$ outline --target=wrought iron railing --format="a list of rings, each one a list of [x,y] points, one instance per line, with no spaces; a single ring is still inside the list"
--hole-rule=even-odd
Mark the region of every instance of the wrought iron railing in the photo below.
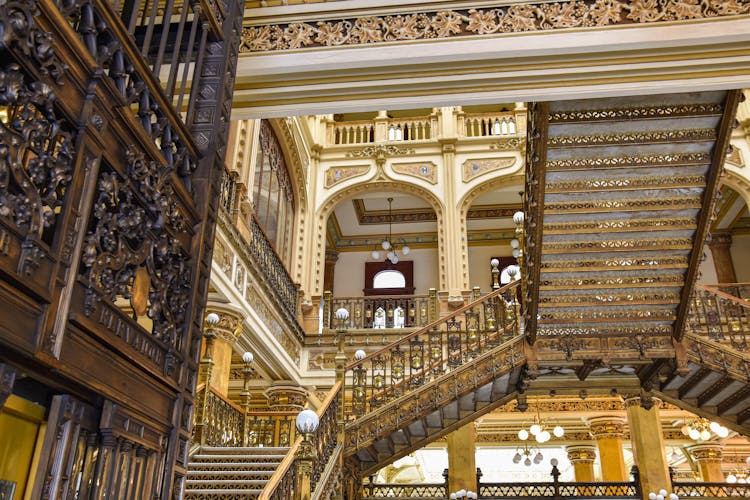
[[[750,337],[750,301],[748,301],[720,290],[720,288],[731,290],[730,286],[719,285],[713,286],[697,285],[693,292],[685,331],[722,343],[729,343],[734,349],[743,350],[748,348]],[[732,291],[740,292],[739,287]]]
[[[519,313],[520,306],[516,298],[518,282],[514,282],[397,341],[346,367],[346,399],[351,403],[345,410],[349,419],[364,415],[457,368],[520,334]]]
[[[300,481],[303,475],[309,474],[309,483],[307,487],[310,491],[314,491],[326,469],[336,468],[336,464],[330,463],[339,455],[334,452],[340,449],[338,439],[337,415],[339,410],[342,382],[337,382],[317,412],[319,419],[319,425],[316,431],[306,440],[306,436],[298,436],[295,442],[258,497],[261,500],[268,500],[272,499],[285,500],[296,498],[299,488],[304,487]]]
[[[714,289],[732,296],[746,301],[750,301],[750,283],[724,283],[722,284],[707,284],[701,285],[707,289]]]
[[[205,446],[238,447],[244,445],[244,411],[237,405],[219,394],[211,387],[204,384],[199,386],[196,395],[196,407],[195,424],[193,428],[193,443]]]
[[[367,500],[381,498],[439,498],[444,499],[448,498],[448,488],[446,483],[422,484],[394,484],[372,483],[363,485],[362,494],[362,499]]]
[[[750,498],[750,484],[728,483],[720,482],[716,483],[702,482],[704,483],[692,482],[687,483],[672,482],[672,491],[681,498]]]
[[[296,412],[248,412],[245,420],[247,431],[247,446],[282,447],[289,447],[293,443],[297,436],[295,424]]]
[[[344,307],[349,313],[349,317],[345,326],[349,329],[379,329],[423,327],[437,319],[437,295],[383,296],[339,297],[331,297],[330,291],[324,293],[324,328],[340,327],[342,325],[336,325],[335,311]]]
[[[586,483],[540,482],[532,482],[528,483],[479,483],[478,498],[492,499],[539,498],[578,498],[583,499],[606,498],[611,499],[640,498],[640,494],[635,483],[631,482],[613,483],[591,482]]]

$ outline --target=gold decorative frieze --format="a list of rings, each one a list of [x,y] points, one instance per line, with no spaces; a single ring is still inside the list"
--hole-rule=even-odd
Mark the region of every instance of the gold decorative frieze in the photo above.
[[[684,335],[684,342],[687,352],[689,360],[728,375],[734,379],[746,383],[750,382],[750,364],[745,353],[731,348],[727,346],[689,332]]]
[[[545,253],[568,253],[572,251],[577,252],[587,252],[603,250],[619,251],[636,250],[665,249],[692,249],[692,238],[645,238],[643,239],[623,239],[609,240],[577,241],[543,242],[543,249]]]
[[[556,112],[549,115],[549,123],[563,122],[628,120],[681,117],[721,115],[723,109],[722,105],[717,103],[699,103],[695,104],[679,104],[660,106],[647,106],[610,109],[577,110]]]
[[[580,295],[541,295],[539,301],[541,306],[546,307],[557,307],[565,305],[593,305],[619,303],[678,303],[680,299],[679,293],[671,292],[645,293],[603,293]]]
[[[592,446],[567,446],[566,449],[568,460],[572,463],[593,463],[596,458],[595,448]],[[579,433],[582,434],[587,437],[587,433]],[[580,440],[586,440],[585,438]]]
[[[622,439],[625,433],[624,429],[625,423],[624,419],[617,417],[598,417],[589,420],[589,427],[591,432],[595,439],[599,440],[604,439]]]
[[[553,271],[569,271],[574,268],[579,268],[587,270],[607,270],[616,268],[633,269],[649,269],[669,267],[670,268],[683,268],[687,266],[688,260],[686,256],[673,256],[669,257],[659,256],[641,258],[633,257],[627,257],[623,258],[613,257],[596,258],[581,260],[565,260],[543,261],[540,267],[544,270]]]
[[[545,203],[545,213],[597,212],[616,210],[629,211],[672,209],[701,208],[702,204],[702,200],[699,194],[691,196],[650,198],[616,199],[576,200],[567,201],[549,202]]]
[[[540,312],[539,317],[540,323],[552,323],[560,321],[585,322],[597,322],[601,320],[624,320],[628,321],[633,320],[662,320],[671,321],[675,319],[675,314],[673,310],[669,309],[641,310],[629,310],[597,310],[577,311],[579,310]]]
[[[589,327],[585,326],[567,327],[540,327],[537,333],[537,337],[550,336],[548,337],[569,335],[578,336],[590,336],[594,335],[598,336],[607,337],[626,335],[669,335],[672,331],[672,327],[667,325],[657,326],[636,326],[629,325],[626,327]]]
[[[437,165],[433,162],[415,162],[411,163],[396,163],[391,166],[394,172],[419,178],[427,181],[433,184],[437,184]]]
[[[402,146],[378,144],[376,145],[369,145],[358,150],[347,152],[346,157],[351,158],[376,158],[374,159],[384,158],[390,156],[398,156],[412,154],[416,151],[412,148]]]
[[[583,158],[574,158],[554,160],[547,161],[547,168],[550,171],[561,170],[575,170],[580,169],[584,170],[629,167],[687,166],[688,165],[700,165],[707,164],[710,160],[710,154],[706,153],[684,153],[680,154],[656,154],[632,156],[601,157]]]
[[[364,175],[370,170],[370,166],[366,165],[359,165],[355,166],[349,166],[331,167],[326,170],[325,177],[325,188],[329,188],[348,179]]]
[[[552,182],[548,184],[545,189],[546,193],[557,193],[569,191],[601,191],[668,188],[695,187],[701,187],[705,185],[705,176],[701,175],[673,176],[659,176],[615,178],[592,178]]]
[[[495,143],[490,144],[490,150],[499,151],[519,151],[523,149],[525,142],[525,137],[506,137],[498,139]]]
[[[689,129],[687,130],[668,130],[633,132],[624,132],[609,134],[555,136],[548,138],[548,147],[589,146],[612,145],[645,144],[675,142],[716,141],[716,129]]]
[[[429,10],[397,15],[368,15],[350,18],[249,26],[243,27],[240,53],[247,53],[381,43],[403,41],[426,40],[536,31],[628,25],[635,23],[651,24],[663,22],[688,21],[738,15],[749,12],[750,6],[745,0],[708,0],[701,2],[674,0],[657,1],[609,0],[579,1],[545,3],[539,0],[486,9]]]
[[[647,286],[681,286],[684,279],[682,275],[676,274],[662,274],[658,275],[636,276],[601,277],[589,278],[570,278],[548,279],[542,280],[540,284],[540,290],[546,290],[560,288],[568,289],[573,287],[580,288],[614,287]]]
[[[462,178],[463,182],[467,182],[483,174],[510,167],[517,162],[515,157],[502,157],[500,158],[474,159],[469,159],[464,162],[462,166]]]
[[[675,218],[669,218],[631,219],[627,218],[603,220],[590,220],[555,222],[544,222],[544,234],[565,234],[587,232],[609,232],[638,231],[658,229],[668,230],[683,229],[693,229],[696,225],[696,219],[691,217],[679,217]]]

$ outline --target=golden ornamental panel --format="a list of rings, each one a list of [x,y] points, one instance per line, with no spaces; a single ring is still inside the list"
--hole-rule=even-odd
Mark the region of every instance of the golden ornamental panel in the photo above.
[[[558,122],[564,122],[626,120],[634,120],[656,118],[688,117],[697,116],[719,116],[723,111],[723,105],[715,103],[698,103],[696,104],[679,104],[660,106],[642,106],[607,109],[581,110],[562,111],[551,113],[549,119],[551,123]]]
[[[594,336],[611,337],[625,335],[642,335],[646,336],[659,335],[669,335],[672,331],[672,327],[668,325],[651,326],[603,327],[590,327],[583,325],[574,327],[540,327],[537,333],[538,337],[545,336],[563,336],[567,335],[578,336]]]
[[[510,167],[516,163],[516,158],[512,157],[505,157],[503,158],[473,159],[467,159],[462,166],[462,179],[465,183],[483,174]]]
[[[592,232],[610,232],[637,231],[659,229],[665,230],[686,229],[694,229],[696,223],[696,219],[692,217],[677,217],[673,218],[657,218],[643,219],[637,218],[633,219],[623,218],[619,219],[599,220],[570,221],[558,222],[544,222],[544,234],[562,234]]]
[[[680,268],[685,268],[688,264],[688,260],[687,256],[674,256],[666,257],[662,256],[644,257],[608,257],[585,259],[572,259],[548,261],[541,262],[541,269],[545,271],[558,271],[569,272],[573,270],[589,271],[596,270],[637,269]]]
[[[667,188],[696,187],[702,187],[705,183],[705,176],[699,175],[673,176],[653,176],[610,178],[594,178],[549,182],[544,190],[548,193],[558,193],[572,191],[601,191]]]
[[[551,2],[533,1],[488,9],[455,9],[429,10],[404,14],[368,15],[343,19],[326,19],[308,22],[247,26],[243,28],[240,53],[248,53],[303,49],[307,48],[386,43],[466,37],[508,33],[545,31],[562,29],[619,26],[631,26],[635,23],[649,24],[679,21],[684,22],[743,14],[750,10],[750,5],[744,0],[709,0],[698,3],[690,3],[677,0],[654,1],[596,0],[592,1]]]
[[[728,375],[735,380],[741,381],[746,383],[750,382],[750,360],[746,354],[730,347],[698,336],[692,333],[686,333],[684,337],[689,360],[693,362],[701,364],[714,370],[719,371]]]
[[[617,251],[668,249],[677,250],[681,249],[692,250],[692,239],[688,238],[651,238],[649,239],[628,239],[585,241],[543,242],[543,248],[544,252],[550,254],[576,252],[585,252],[605,250]]]
[[[625,132],[609,134],[587,135],[553,136],[548,139],[548,147],[590,146],[613,145],[644,144],[671,142],[715,141],[717,137],[716,129],[688,129],[684,130],[668,130],[633,132]]]
[[[606,212],[614,210],[625,211],[657,210],[670,209],[676,210],[681,209],[702,208],[702,197],[697,194],[692,196],[648,198],[614,199],[581,200],[550,202],[545,202],[545,213],[554,214],[567,213]]]
[[[551,171],[562,170],[580,170],[622,168],[627,167],[631,168],[646,167],[707,165],[711,158],[710,153],[676,153],[674,154],[657,154],[630,156],[600,157],[586,158],[576,158],[553,160],[548,161],[547,169]]]
[[[682,275],[676,274],[656,274],[658,275],[638,276],[600,277],[584,278],[571,278],[545,279],[540,282],[540,290],[550,290],[559,288],[568,289],[572,287],[580,288],[626,287],[635,286],[639,287],[650,286],[682,286],[684,279]]]
[[[671,321],[675,319],[675,315],[674,311],[668,309],[646,310],[629,310],[620,311],[602,310],[540,312],[539,317],[540,323],[553,323],[562,321],[579,322],[597,322],[601,320],[615,320],[619,321],[648,320],[656,321],[658,320]]]
[[[570,305],[600,305],[607,304],[628,303],[633,304],[637,303],[644,304],[675,304],[680,302],[680,294],[676,292],[658,292],[656,293],[604,293],[580,295],[546,295],[540,296],[539,302],[542,307],[556,307]]]
[[[371,169],[368,165],[360,165],[358,166],[331,167],[326,170],[325,177],[325,188],[329,188],[339,183],[351,178],[364,175]]]
[[[434,185],[438,182],[437,175],[437,165],[433,162],[428,162],[398,163],[392,164],[392,169],[394,172],[419,178],[427,181]]]

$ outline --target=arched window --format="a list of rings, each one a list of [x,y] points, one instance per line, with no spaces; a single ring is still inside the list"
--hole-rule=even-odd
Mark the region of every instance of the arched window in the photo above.
[[[404,275],[398,270],[393,269],[391,270],[384,270],[377,273],[373,279],[373,288],[402,288],[406,286],[406,281]]]
[[[262,120],[260,128],[260,144],[256,159],[253,187],[253,200],[255,217],[279,256],[284,261],[288,260],[288,255],[291,244],[291,235],[293,228],[295,203],[291,181],[280,144],[268,120]]]

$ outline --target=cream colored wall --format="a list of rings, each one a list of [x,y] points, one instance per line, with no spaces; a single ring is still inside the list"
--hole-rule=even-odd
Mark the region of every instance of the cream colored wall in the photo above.
[[[479,286],[482,291],[489,291],[491,287],[491,270],[490,261],[492,257],[510,256],[511,253],[509,245],[485,245],[481,246],[470,246],[468,251],[469,261],[469,282],[471,287]]]
[[[734,235],[730,250],[732,257],[738,282],[750,283],[750,235]]]
[[[334,297],[362,296],[364,285],[364,262],[373,260],[371,256],[371,250],[367,252],[341,252],[335,268],[334,285]],[[431,287],[438,288],[438,253],[437,248],[427,248],[425,249],[412,249],[407,260],[414,260],[414,278],[415,294],[426,295]]]
[[[711,251],[707,245],[704,245],[704,251],[705,259],[700,263],[699,270],[699,275],[697,283],[702,284],[714,284],[718,283],[717,277]]]

